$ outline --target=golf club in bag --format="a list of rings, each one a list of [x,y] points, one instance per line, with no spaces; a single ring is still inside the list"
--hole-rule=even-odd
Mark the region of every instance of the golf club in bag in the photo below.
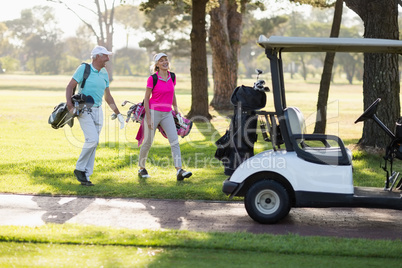
[[[132,104],[127,112],[126,121],[127,124],[130,120],[130,119],[134,122],[138,123],[142,123],[145,114],[145,110],[143,102],[139,103],[134,103],[127,100],[123,101],[122,106],[124,106],[128,103]],[[189,134],[191,130],[193,122],[187,118],[181,117],[182,118],[182,122],[181,122],[177,119],[176,112],[172,110],[172,114],[174,119],[178,135],[183,138]],[[158,126],[158,128],[162,135],[166,138],[168,137],[162,127]],[[118,115],[112,114],[112,120],[114,120],[117,116]]]
[[[90,109],[94,105],[94,100],[91,96],[87,96],[83,94],[75,94],[77,86],[76,85],[73,89],[72,103],[73,101],[75,108],[75,110],[72,115],[68,110],[67,104],[64,101],[55,106],[53,111],[49,117],[48,122],[54,129],[63,128],[66,124],[73,128],[74,121],[74,117],[78,116],[81,111],[86,108]],[[82,91],[85,86],[86,81],[91,73],[91,69],[90,64],[86,63],[82,63],[85,67],[83,75],[83,79],[80,86]]]
[[[265,80],[259,80],[259,75],[263,72],[257,69],[257,82],[255,82],[253,87],[245,86],[243,85],[235,88],[231,96],[231,103],[234,107],[234,111],[229,128],[223,136],[215,142],[217,149],[214,157],[223,162],[224,168],[224,173],[227,175],[232,175],[236,168],[247,159],[254,155],[254,144],[257,140],[257,132],[256,134],[258,119],[257,110],[264,108],[266,104],[266,94],[269,90],[269,88],[265,86]]]
[[[68,111],[67,104],[63,102],[56,106],[53,111],[49,117],[48,122],[54,129],[63,128],[66,124],[71,127],[73,126],[74,118],[78,116],[82,112],[91,108],[94,103],[94,99],[90,96],[85,95],[80,93],[81,94],[76,94],[72,96],[72,100],[75,108],[72,114]]]

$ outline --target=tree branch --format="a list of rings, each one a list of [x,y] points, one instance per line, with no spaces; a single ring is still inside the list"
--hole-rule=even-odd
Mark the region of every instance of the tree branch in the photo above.
[[[81,21],[88,27],[90,28],[90,29],[94,34],[97,38],[99,41],[99,37],[94,29],[91,24],[86,21],[73,9],[67,4],[64,2],[60,0],[48,0],[46,1],[52,2],[57,4],[61,4],[63,5],[75,15]],[[93,10],[91,10],[88,8],[80,4],[80,6],[81,6],[89,10],[94,13]]]

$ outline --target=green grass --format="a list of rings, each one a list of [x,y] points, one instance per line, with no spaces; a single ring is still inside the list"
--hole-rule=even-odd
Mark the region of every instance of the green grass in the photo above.
[[[85,267],[191,267],[195,265],[199,267],[262,267],[266,266],[283,267],[355,267],[361,267],[385,265],[398,265],[401,252],[400,241],[395,241],[313,237],[301,237],[297,235],[279,235],[239,233],[212,233],[169,230],[165,231],[141,231],[72,225],[57,225],[49,224],[41,227],[16,227],[8,226],[0,228],[0,266],[5,267],[72,267],[85,265]]]
[[[175,181],[175,173],[167,140],[158,133],[149,154],[147,168],[152,177],[146,180],[138,179],[136,174],[139,151],[135,137],[139,127],[138,123],[130,122],[123,130],[119,130],[117,122],[110,120],[111,111],[109,107],[104,106],[105,119],[96,156],[95,171],[91,179],[97,187],[82,188],[75,180],[73,172],[84,139],[77,119],[74,127],[53,130],[47,122],[48,116],[57,103],[64,100],[64,92],[63,88],[70,78],[66,76],[43,76],[1,75],[0,80],[0,97],[2,101],[0,116],[0,191],[10,193],[24,193],[54,195],[81,195],[114,197],[222,200],[228,199],[221,191],[222,181],[226,179],[221,163],[213,157],[216,149],[214,143],[228,128],[230,111],[221,113],[211,110],[213,117],[211,122],[195,123],[190,135],[180,140],[184,168],[193,171],[193,177],[179,184]],[[353,124],[354,119],[358,117],[362,110],[361,85],[340,85],[332,85],[328,112],[329,116],[328,133],[339,135],[348,144],[352,145],[360,138],[362,124]],[[291,81],[288,86],[287,105],[300,107],[306,118],[308,133],[313,131],[315,117],[314,110],[318,84],[299,81]],[[385,175],[380,167],[381,155],[365,154],[363,157],[356,157],[355,166],[355,183],[359,186],[373,186],[382,187]],[[111,87],[116,103],[120,104],[124,99],[139,103],[143,98],[142,82],[146,78],[132,77],[116,77]],[[189,79],[179,77],[177,98],[182,114],[186,114],[190,109]],[[261,134],[255,146],[256,153],[269,149],[271,144],[262,141]],[[268,101],[265,110],[273,110],[272,93],[268,93]],[[253,80],[240,80],[240,84],[251,84]],[[120,107],[121,112],[126,113],[128,107]],[[354,155],[363,154],[355,150]]]
[[[74,178],[73,171],[84,139],[77,120],[75,127],[53,130],[47,122],[48,117],[55,105],[64,100],[64,88],[70,78],[66,76],[44,76],[0,75],[0,192],[13,193],[53,195],[83,195],[87,196],[216,200],[229,200],[221,191],[222,183],[226,178],[221,165],[214,157],[216,148],[214,143],[228,128],[230,111],[221,113],[211,110],[214,119],[209,123],[195,123],[190,135],[180,141],[184,167],[192,171],[194,175],[181,183],[177,183],[167,140],[158,133],[149,155],[148,170],[153,177],[143,180],[137,177],[137,162],[139,151],[135,137],[140,124],[130,122],[124,130],[119,130],[117,122],[110,120],[111,110],[104,106],[105,119],[96,158],[95,171],[91,180],[95,183],[96,187],[81,187]],[[209,233],[178,231],[137,231],[89,226],[83,227],[72,225],[48,225],[39,227],[0,227],[0,267],[171,267],[269,267],[361,267],[387,265],[399,265],[401,252],[400,241],[387,241],[314,237],[255,235],[247,233]],[[352,124],[362,111],[361,85],[348,85],[342,83],[331,86],[328,133],[340,136],[351,149],[361,136],[362,124]],[[354,149],[354,184],[360,186],[383,187],[385,175],[380,166],[381,154],[364,152]],[[296,79],[288,84],[287,105],[300,107],[306,118],[308,133],[313,131],[315,117],[314,112],[318,89],[317,81],[306,83]],[[116,77],[111,87],[117,105],[124,100],[139,102],[143,99],[145,78],[133,77]],[[177,93],[178,101],[182,114],[186,114],[190,109],[190,85],[188,77],[179,77]],[[271,144],[263,142],[260,135],[255,147],[256,153],[269,149]],[[266,110],[272,110],[272,96],[269,92]],[[252,80],[242,79],[239,84],[252,84]],[[120,107],[123,114],[129,107]]]

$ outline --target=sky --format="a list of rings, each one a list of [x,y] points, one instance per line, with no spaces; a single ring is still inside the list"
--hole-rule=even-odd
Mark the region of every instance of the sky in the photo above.
[[[75,33],[75,29],[79,24],[75,16],[72,12],[67,11],[63,6],[49,2],[45,0],[13,0],[8,2],[6,6],[0,9],[0,21],[10,20],[20,18],[21,11],[24,9],[29,9],[34,6],[41,5],[46,5],[54,7],[56,12],[56,16],[59,20],[60,26],[66,34],[71,35]]]
[[[9,20],[16,19],[21,17],[21,11],[24,9],[29,9],[35,6],[41,5],[50,6],[55,9],[55,16],[58,21],[60,29],[62,29],[64,33],[63,37],[74,36],[76,35],[75,31],[81,24],[81,22],[74,13],[66,9],[63,5],[50,2],[43,0],[13,0],[8,2],[5,8],[4,7],[0,9],[0,21],[4,21]],[[114,50],[118,49],[125,46],[125,37],[124,33],[115,26],[114,45]],[[81,2],[83,0],[69,0],[68,3]],[[139,46],[135,43],[130,45],[133,46]],[[120,2],[117,0],[115,6]]]

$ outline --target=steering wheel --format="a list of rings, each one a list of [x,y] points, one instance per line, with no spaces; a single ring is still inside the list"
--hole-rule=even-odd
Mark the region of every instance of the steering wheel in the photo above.
[[[377,98],[377,100],[372,103],[364,112],[355,122],[355,124],[359,122],[364,121],[368,119],[371,119],[375,114],[377,110],[378,105],[381,100],[381,98]]]

